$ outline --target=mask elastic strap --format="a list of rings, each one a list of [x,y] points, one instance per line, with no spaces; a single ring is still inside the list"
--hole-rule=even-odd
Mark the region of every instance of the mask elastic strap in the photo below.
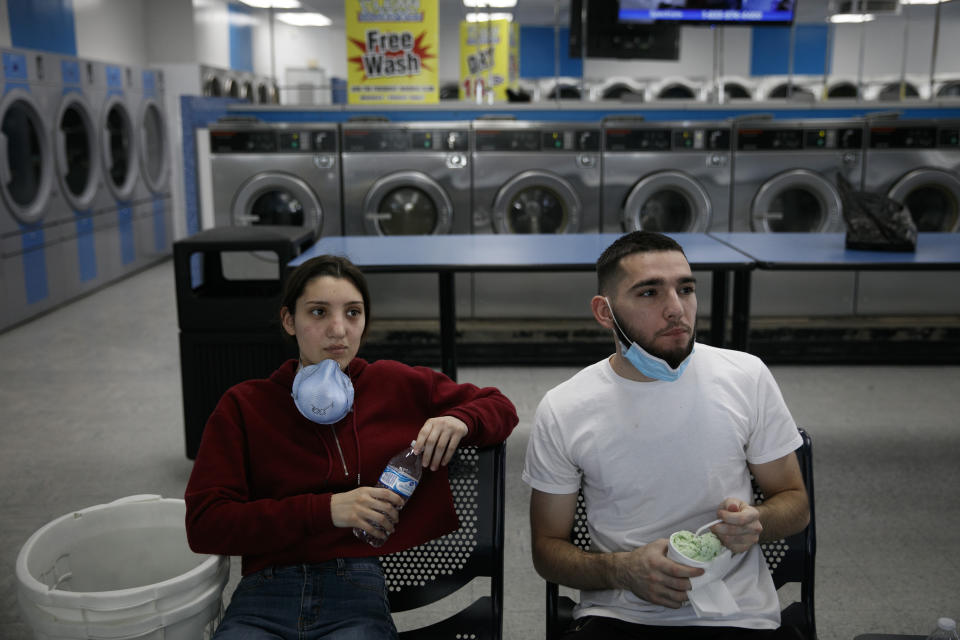
[[[604,295],[604,299],[610,311],[612,320],[613,320],[615,327],[615,332],[618,338],[625,347],[628,347],[634,341],[629,339],[620,326],[617,320],[611,304],[608,298]]]

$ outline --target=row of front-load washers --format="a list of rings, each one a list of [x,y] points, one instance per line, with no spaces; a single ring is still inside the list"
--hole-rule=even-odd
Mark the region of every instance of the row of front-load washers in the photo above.
[[[668,232],[738,231],[761,232],[832,232],[845,228],[836,178],[841,175],[856,187],[887,194],[907,204],[922,231],[956,232],[960,226],[960,122],[846,120],[662,123],[625,118],[594,123],[519,122],[500,119],[468,122],[351,122],[340,124],[225,122],[209,127],[213,220],[216,225],[302,224],[320,235],[361,235],[622,232],[640,228]],[[754,279],[754,311],[766,315],[844,315],[859,311],[886,313],[951,311],[928,305],[941,296],[923,294],[923,287],[906,286],[919,297],[914,305],[903,296],[889,297],[890,277],[874,283],[876,274],[825,273],[816,275],[758,274]],[[460,274],[458,284],[458,313],[472,317],[584,317],[595,286],[592,274],[523,274]],[[400,280],[381,274],[371,278],[380,316],[419,317],[435,313],[435,286],[429,276],[407,274]],[[707,312],[709,282],[704,282],[701,311]]]
[[[23,49],[2,49],[0,75],[0,329],[16,324],[169,255],[172,240],[171,219],[170,168],[162,72]]]
[[[615,232],[644,229],[672,232],[733,231],[774,232],[830,232],[844,229],[837,178],[840,174],[855,187],[885,194],[908,205],[921,231],[957,231],[960,226],[960,122],[757,121],[736,123],[661,123],[624,119],[601,124],[506,121],[314,124],[223,123],[210,127],[210,151],[216,224],[303,224],[321,234],[379,235],[466,233],[564,233]]]

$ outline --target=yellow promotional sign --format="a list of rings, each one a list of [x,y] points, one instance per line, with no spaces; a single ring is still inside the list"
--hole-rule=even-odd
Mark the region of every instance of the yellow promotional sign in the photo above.
[[[348,68],[348,104],[414,104],[437,103],[439,99],[437,72],[438,22],[438,0],[345,0]]]
[[[517,26],[508,20],[496,20],[487,22],[461,22],[460,34],[461,67],[459,93],[461,99],[479,99],[488,95],[491,90],[495,99],[506,100],[506,89],[515,85],[519,67],[518,51],[519,31]]]

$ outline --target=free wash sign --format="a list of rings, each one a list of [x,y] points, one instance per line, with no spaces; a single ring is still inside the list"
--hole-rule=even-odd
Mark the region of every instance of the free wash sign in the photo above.
[[[346,18],[348,71],[348,104],[418,104],[437,103],[439,99],[437,72],[438,20],[438,0],[346,0]]]

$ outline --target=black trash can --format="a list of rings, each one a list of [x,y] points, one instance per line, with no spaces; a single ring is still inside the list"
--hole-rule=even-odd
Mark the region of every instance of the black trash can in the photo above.
[[[246,379],[266,377],[286,359],[297,356],[297,351],[283,340],[279,320],[280,297],[287,263],[314,243],[312,230],[287,226],[250,226],[209,229],[174,243],[173,250],[180,339],[180,352],[186,451],[187,458],[194,459],[200,444],[204,425],[223,393],[231,386]]]

